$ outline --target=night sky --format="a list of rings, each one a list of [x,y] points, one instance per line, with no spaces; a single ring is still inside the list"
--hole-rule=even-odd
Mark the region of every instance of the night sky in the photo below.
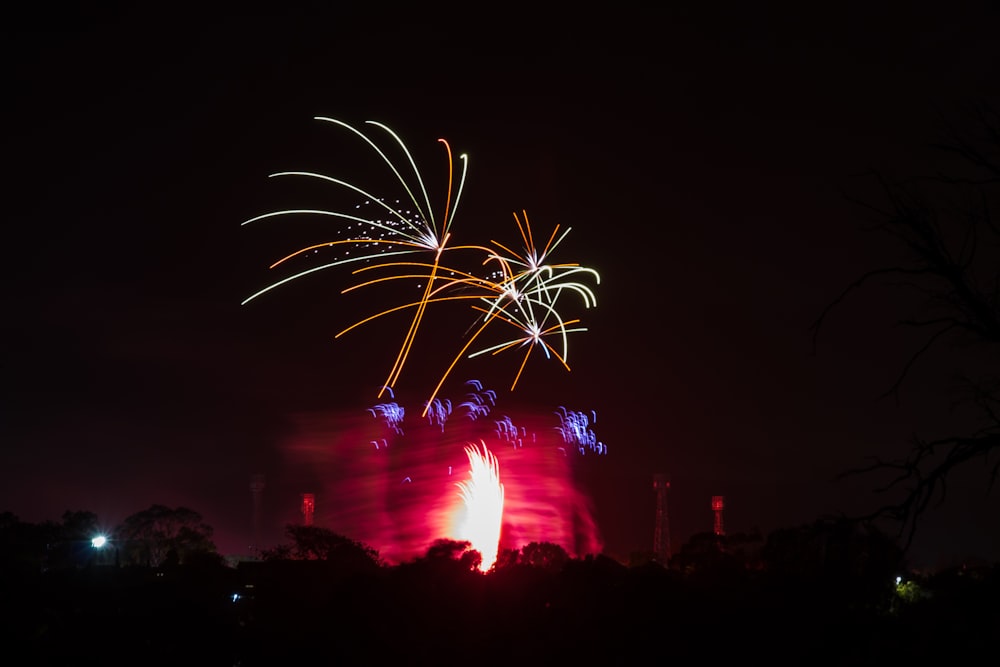
[[[438,174],[447,167],[438,137],[469,157],[468,177],[453,232],[464,240],[513,239],[513,214],[526,211],[536,230],[572,227],[560,257],[598,270],[597,307],[578,313],[589,330],[570,337],[569,371],[534,357],[511,393],[520,356],[479,359],[455,370],[452,396],[471,378],[497,391],[496,414],[552,415],[559,406],[595,413],[594,430],[609,452],[579,469],[607,552],[620,555],[653,548],[655,472],[670,475],[671,544],[712,529],[711,495],[724,495],[727,532],[772,531],[838,513],[859,514],[885,502],[875,478],[836,479],[871,456],[902,457],[913,434],[936,436],[966,429],[941,389],[951,373],[946,352],[926,359],[894,399],[882,397],[921,340],[897,324],[900,292],[875,285],[833,310],[814,347],[809,327],[842,289],[868,269],[892,263],[899,249],[865,228],[866,219],[848,197],[872,170],[903,179],[933,170],[931,144],[973,103],[997,98],[1000,10],[986,1],[933,10],[837,5],[827,14],[817,9],[645,10],[618,14],[540,15],[530,6],[453,13],[324,9],[321,2],[273,15],[233,12],[187,14],[142,10],[31,16],[4,28],[5,249],[0,507],[27,521],[58,519],[65,510],[92,510],[109,526],[154,503],[194,508],[213,526],[222,552],[243,553],[252,533],[251,474],[265,473],[264,539],[279,540],[284,523],[298,521],[299,493],[317,493],[316,520],[336,530],[332,505],[341,503],[323,471],[293,447],[306,420],[354,420],[375,403],[405,330],[403,321],[377,322],[334,341],[337,331],[370,312],[370,304],[341,296],[345,274],[319,274],[239,305],[272,279],[267,265],[298,247],[325,240],[331,225],[288,220],[241,227],[242,221],[276,209],[321,207],[322,187],[267,177],[277,171],[314,170],[363,183],[375,159],[345,133],[313,117],[388,124],[416,152],[423,172]],[[970,557],[1000,560],[999,502],[978,468],[953,479],[946,506],[927,515],[910,556],[916,565]],[[448,359],[459,349],[467,320],[429,323],[394,395],[414,421]]]

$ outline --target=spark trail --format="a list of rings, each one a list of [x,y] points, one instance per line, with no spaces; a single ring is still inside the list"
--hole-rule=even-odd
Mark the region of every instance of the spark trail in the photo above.
[[[244,305],[276,288],[317,272],[358,263],[364,264],[352,272],[362,281],[343,289],[342,293],[375,286],[417,282],[420,287],[420,296],[362,318],[336,334],[336,339],[357,327],[393,313],[408,312],[410,316],[406,332],[378,396],[396,385],[415,343],[417,333],[432,307],[446,305],[470,307],[475,318],[474,331],[450,362],[425,403],[423,414],[426,418],[443,385],[461,359],[519,349],[525,351],[510,388],[513,392],[534,350],[539,349],[546,359],[556,359],[568,372],[568,334],[586,331],[578,318],[566,318],[559,309],[567,296],[574,295],[585,310],[596,306],[596,296],[589,282],[600,283],[598,272],[574,263],[551,262],[549,257],[570,231],[557,225],[542,248],[536,246],[526,211],[514,216],[522,247],[516,251],[494,239],[489,245],[452,243],[452,227],[464,187],[468,166],[468,155],[461,154],[461,175],[456,177],[454,159],[449,142],[439,138],[447,156],[446,191],[437,217],[426,184],[410,150],[396,133],[382,123],[366,121],[380,132],[388,147],[382,146],[359,129],[330,117],[315,118],[347,130],[362,141],[380,158],[377,162],[388,169],[400,197],[394,198],[334,177],[310,171],[282,171],[271,176],[315,179],[362,197],[375,214],[361,215],[335,210],[302,208],[274,211],[245,220],[244,225],[278,217],[299,216],[327,217],[346,225],[346,236],[302,247],[271,264],[271,269],[282,269],[307,258],[313,263],[264,287],[243,301]],[[405,157],[401,167],[388,156],[390,146]],[[348,251],[329,260],[315,260],[328,251]],[[496,328],[515,331],[513,335],[492,334]],[[491,269],[487,276],[476,274]]]

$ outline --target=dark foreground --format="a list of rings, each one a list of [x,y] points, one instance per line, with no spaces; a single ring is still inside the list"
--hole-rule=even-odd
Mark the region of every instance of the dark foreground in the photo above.
[[[610,559],[573,560],[557,571],[523,565],[486,575],[464,570],[455,562],[431,562],[365,571],[344,571],[322,562],[279,562],[173,568],[97,567],[3,578],[1,636],[9,665],[337,665],[404,663],[414,665],[614,665],[665,664],[694,659],[700,664],[835,665],[972,664],[994,653],[1000,632],[998,567],[941,573],[902,594],[894,583],[800,580],[744,572],[685,575],[653,564],[629,569]]]

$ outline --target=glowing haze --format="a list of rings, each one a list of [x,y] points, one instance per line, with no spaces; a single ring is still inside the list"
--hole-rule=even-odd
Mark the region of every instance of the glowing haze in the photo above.
[[[498,412],[493,393],[470,381],[470,391],[460,399],[439,401],[425,418],[393,401],[349,414],[313,413],[297,415],[297,430],[281,447],[288,464],[317,480],[315,523],[376,548],[386,562],[398,564],[423,556],[436,539],[467,541],[483,556],[482,569],[490,568],[499,549],[519,549],[533,541],[558,544],[574,557],[600,553],[604,545],[587,492],[577,474],[586,459],[598,464],[608,449],[593,436],[593,429],[566,428],[567,415],[579,414],[560,407],[513,416]]]

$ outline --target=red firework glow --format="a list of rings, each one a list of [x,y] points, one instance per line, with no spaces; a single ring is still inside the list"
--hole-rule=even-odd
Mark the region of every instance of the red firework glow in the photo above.
[[[487,571],[496,559],[498,550],[517,549],[536,541],[557,544],[576,557],[599,553],[604,545],[593,516],[589,497],[579,486],[573,472],[582,456],[598,456],[607,451],[588,428],[567,428],[573,414],[562,408],[543,414],[527,415],[521,427],[508,417],[495,415],[489,402],[491,392],[478,392],[452,410],[450,401],[437,402],[426,418],[406,411],[396,403],[385,403],[353,415],[299,414],[297,432],[282,448],[290,463],[308,466],[311,474],[323,481],[316,505],[316,523],[376,549],[387,563],[396,564],[424,556],[435,539],[466,541],[483,556],[482,569]]]

